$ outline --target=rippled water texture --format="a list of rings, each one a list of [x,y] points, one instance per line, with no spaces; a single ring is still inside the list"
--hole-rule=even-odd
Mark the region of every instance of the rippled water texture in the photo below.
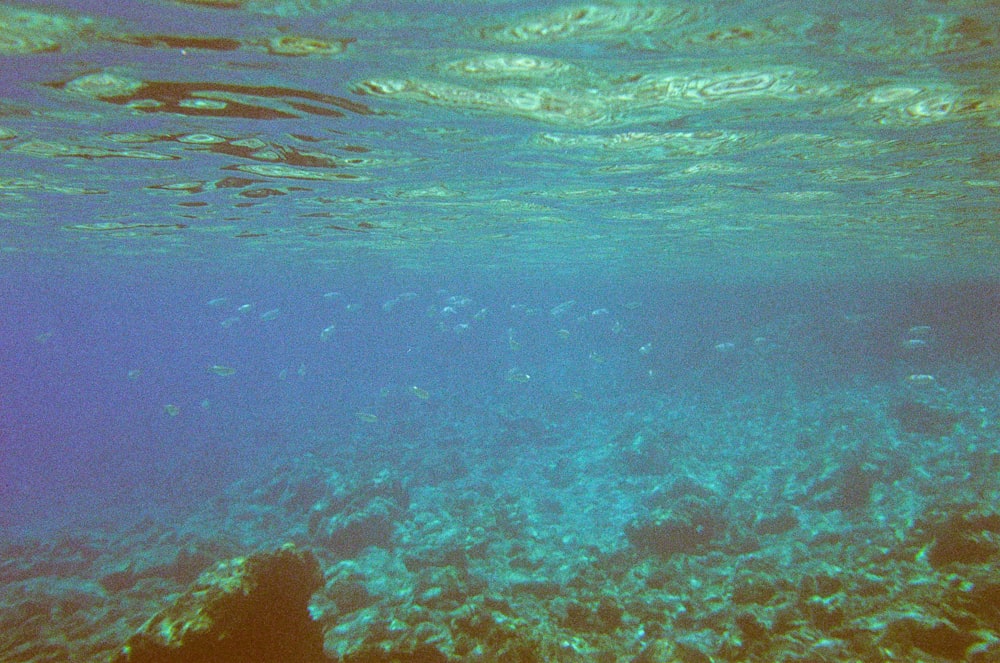
[[[67,0],[49,4],[0,5],[0,139],[5,251],[219,257],[293,252],[313,261],[353,262],[361,252],[422,269],[456,256],[506,266],[653,265],[689,270],[867,270],[992,273],[997,247],[998,26],[993,2],[883,2],[861,6],[807,3],[477,3],[366,3],[331,0],[198,0],[98,5]]]

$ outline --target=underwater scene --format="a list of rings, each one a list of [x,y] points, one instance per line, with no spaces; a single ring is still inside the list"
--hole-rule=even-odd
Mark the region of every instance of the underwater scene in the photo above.
[[[785,1],[364,0],[0,0],[0,663],[359,663],[544,662],[645,663],[1000,662],[1000,14],[992,0]]]

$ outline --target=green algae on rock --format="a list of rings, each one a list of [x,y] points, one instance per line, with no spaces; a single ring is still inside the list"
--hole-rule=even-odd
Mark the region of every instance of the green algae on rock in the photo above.
[[[308,602],[312,594],[323,585],[318,561],[313,554],[287,545],[273,553],[260,553],[223,562],[203,573],[195,583],[170,606],[152,618],[128,640],[115,659],[116,663],[167,663],[273,661],[288,663],[323,662],[323,636],[320,624],[312,620],[308,611]]]

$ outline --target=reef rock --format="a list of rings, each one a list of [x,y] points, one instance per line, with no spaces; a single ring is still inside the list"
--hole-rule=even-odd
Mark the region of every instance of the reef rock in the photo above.
[[[890,415],[898,421],[902,430],[907,433],[917,434],[930,438],[937,438],[952,434],[956,425],[961,419],[959,415],[949,410],[933,407],[923,403],[915,402],[901,402],[893,405],[890,410]]]
[[[323,635],[319,623],[312,620],[308,611],[309,598],[324,582],[317,559],[312,554],[287,545],[273,553],[261,553],[222,562],[202,574],[175,602],[148,621],[125,644],[114,663],[317,663],[327,660],[323,653]]]
[[[677,553],[691,554],[703,549],[723,535],[727,527],[727,523],[721,513],[721,509],[714,503],[700,498],[687,497],[677,501],[670,509],[656,509],[648,518],[637,518],[626,526],[625,532],[631,544],[641,552],[654,554],[665,558]]]
[[[401,482],[383,474],[366,483],[359,485],[344,485],[333,495],[327,497],[313,505],[308,516],[308,531],[314,541],[335,555],[345,558],[355,557],[368,547],[392,548],[397,522],[405,513],[409,505],[409,495]]]

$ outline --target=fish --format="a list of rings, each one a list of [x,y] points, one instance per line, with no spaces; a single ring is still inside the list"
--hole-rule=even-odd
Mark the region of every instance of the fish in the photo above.
[[[419,387],[414,385],[409,388],[409,390],[413,395],[422,400],[427,400],[430,396],[429,392]]]
[[[228,366],[216,364],[209,367],[209,371],[217,375],[222,376],[230,376],[236,374],[236,369]]]
[[[508,382],[525,383],[529,382],[531,379],[531,375],[527,373],[520,371],[517,369],[513,369],[507,373],[506,379]]]
[[[515,339],[514,336],[515,333],[513,328],[508,328],[507,333],[508,340],[508,344],[509,348],[513,351],[518,351],[521,347],[520,342]]]
[[[576,304],[576,300],[570,299],[559,304],[551,309],[550,310],[550,315],[558,317],[560,316],[571,308]]]
[[[355,412],[355,417],[359,420],[363,422],[370,423],[374,423],[378,421],[378,417],[374,414],[368,412],[360,411]]]

